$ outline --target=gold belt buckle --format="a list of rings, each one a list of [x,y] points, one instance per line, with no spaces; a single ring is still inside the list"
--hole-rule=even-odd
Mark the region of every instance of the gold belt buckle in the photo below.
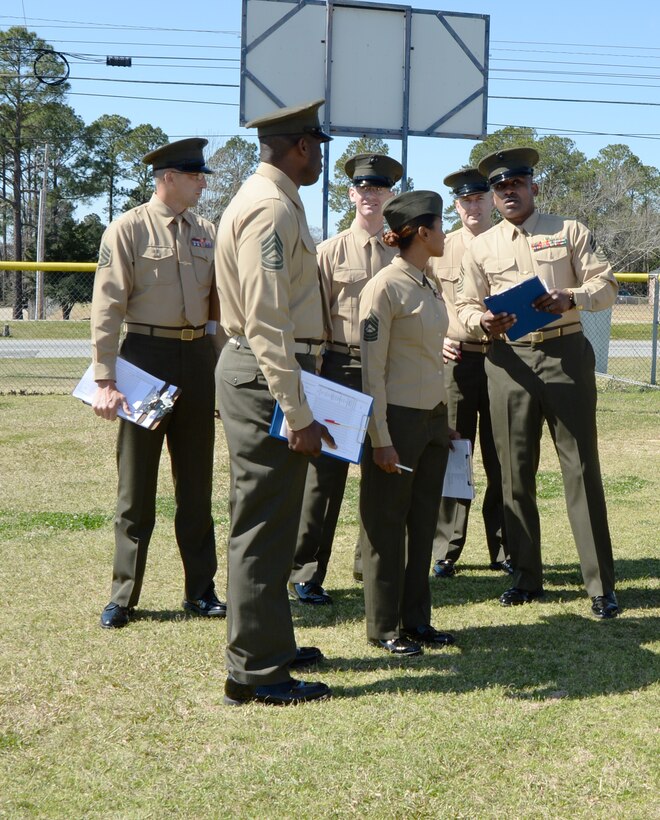
[[[530,340],[531,344],[543,342],[544,338],[544,333],[540,331],[530,332]]]
[[[194,339],[194,329],[190,328],[186,328],[181,330],[180,340],[185,341],[190,341]]]

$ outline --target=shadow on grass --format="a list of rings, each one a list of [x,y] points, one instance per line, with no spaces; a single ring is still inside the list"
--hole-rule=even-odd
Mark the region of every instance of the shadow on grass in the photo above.
[[[537,700],[570,698],[577,699],[636,690],[653,684],[660,676],[660,656],[641,645],[656,639],[660,619],[654,617],[641,620],[630,618],[603,623],[571,614],[546,616],[537,624],[471,627],[455,632],[458,650],[429,650],[422,656],[404,663],[400,660],[335,658],[329,660],[329,666],[360,671],[392,669],[394,673],[384,680],[343,687],[335,684],[333,689],[336,696],[352,697],[391,692],[438,693],[463,693],[503,686],[510,698]],[[428,674],[419,675],[420,667],[428,667]]]

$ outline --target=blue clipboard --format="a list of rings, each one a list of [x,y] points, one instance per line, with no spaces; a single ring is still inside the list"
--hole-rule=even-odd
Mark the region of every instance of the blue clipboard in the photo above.
[[[499,293],[484,298],[484,302],[487,308],[494,314],[504,312],[516,315],[518,321],[505,333],[509,340],[514,341],[555,321],[561,317],[557,315],[536,310],[532,305],[533,301],[548,292],[539,276],[534,276],[519,284]]]

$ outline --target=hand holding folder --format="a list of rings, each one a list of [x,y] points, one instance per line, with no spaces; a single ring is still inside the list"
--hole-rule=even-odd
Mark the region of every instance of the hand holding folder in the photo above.
[[[172,411],[175,402],[181,392],[180,388],[161,380],[118,356],[116,363],[116,380],[117,388],[126,398],[132,411],[129,415],[121,407],[117,413],[118,417],[148,429],[154,429],[166,414]],[[93,376],[93,366],[91,364],[71,394],[91,406],[98,385]]]
[[[535,309],[532,303],[539,297],[547,293],[547,288],[541,279],[537,276],[533,276],[519,284],[484,299],[485,306],[494,314],[502,313],[515,314],[516,322],[506,333],[509,340],[514,341],[529,333],[537,330],[558,319],[558,315]]]

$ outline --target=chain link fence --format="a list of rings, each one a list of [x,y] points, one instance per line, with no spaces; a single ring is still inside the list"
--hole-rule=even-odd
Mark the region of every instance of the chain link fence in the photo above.
[[[70,264],[65,272],[62,263],[50,263],[51,270],[35,273],[33,263],[21,263],[22,270],[7,269],[16,263],[0,263],[0,394],[65,394],[71,391],[89,364],[91,357],[89,325],[94,264]],[[618,381],[651,386],[658,386],[658,335],[659,271],[648,274],[617,274],[620,286],[616,304],[608,311],[581,314],[585,331],[595,350],[598,373]]]

